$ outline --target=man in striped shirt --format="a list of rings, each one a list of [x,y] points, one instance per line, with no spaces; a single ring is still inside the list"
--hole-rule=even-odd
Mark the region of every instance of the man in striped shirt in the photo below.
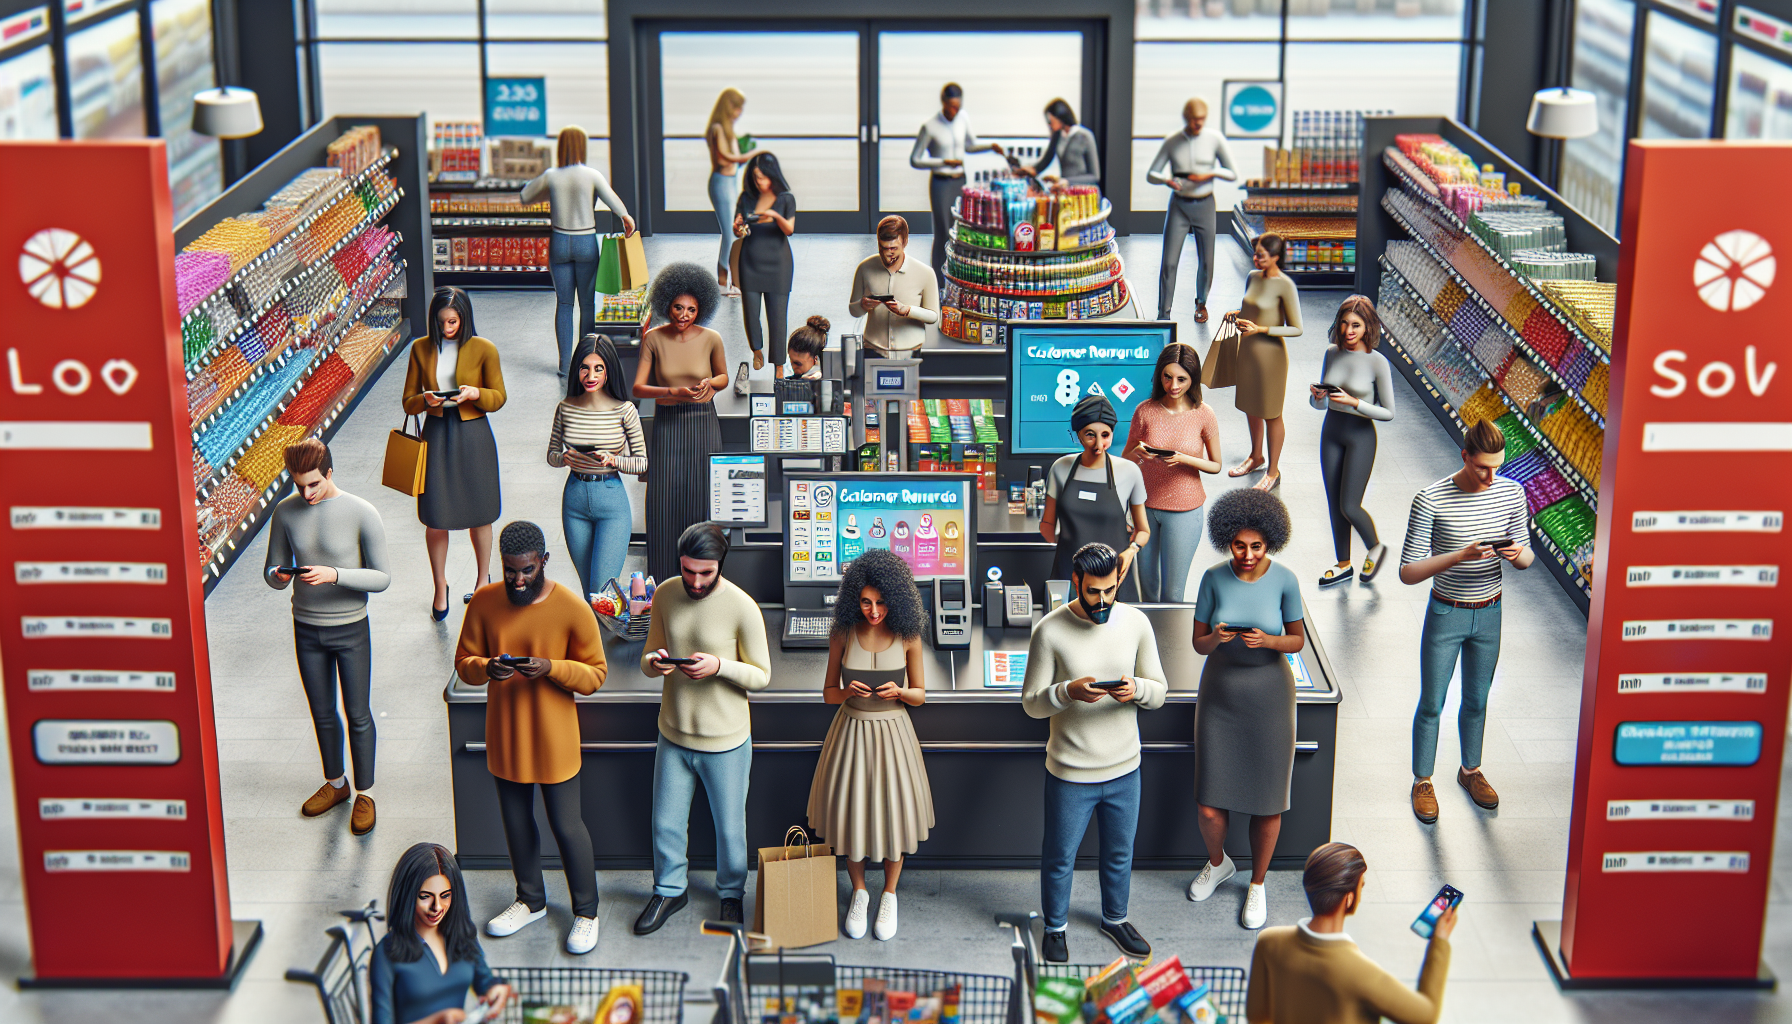
[[[1500,647],[1502,561],[1524,570],[1535,558],[1528,542],[1528,506],[1522,485],[1495,473],[1504,461],[1505,439],[1497,426],[1483,418],[1465,433],[1462,470],[1421,490],[1414,498],[1401,555],[1400,579],[1411,586],[1429,579],[1433,584],[1421,640],[1421,691],[1413,728],[1413,812],[1423,823],[1435,823],[1439,809],[1432,781],[1441,711],[1460,655],[1463,687],[1458,720],[1462,766],[1456,779],[1479,807],[1494,809],[1499,798],[1480,770],[1487,703]]]

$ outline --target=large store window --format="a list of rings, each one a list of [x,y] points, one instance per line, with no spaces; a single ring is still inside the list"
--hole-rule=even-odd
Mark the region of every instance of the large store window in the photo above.
[[[1733,45],[1730,50],[1731,75],[1724,137],[1731,139],[1792,139],[1792,67],[1743,47]]]
[[[78,15],[69,16],[66,48],[74,137],[80,139],[105,138],[138,138],[146,134],[141,46],[140,17],[133,3],[88,4]],[[64,0],[65,7],[83,5]]]
[[[1710,32],[1658,12],[1651,12],[1648,17],[1644,66],[1642,123],[1638,134],[1644,138],[1705,138],[1710,136],[1716,88],[1717,39]]]
[[[36,7],[0,20],[0,101],[0,140],[57,139],[59,130],[52,52],[49,44],[49,16],[47,7]]]
[[[1634,0],[1578,0],[1574,24],[1571,83],[1575,88],[1591,92],[1597,97],[1599,129],[1593,136],[1564,143],[1558,191],[1591,220],[1615,235],[1619,210],[1618,195],[1628,123],[1629,58],[1636,14]]]
[[[214,85],[211,7],[208,0],[152,0],[150,11],[155,50],[159,121],[167,146],[174,218],[178,224],[221,193],[223,172],[221,148],[217,140],[191,131],[193,95]]]
[[[591,136],[588,163],[609,173],[608,54],[604,6],[595,0],[301,0],[300,66],[310,78],[316,102],[315,118],[398,109],[424,111],[429,122],[482,121],[486,77],[544,77],[548,133],[576,124]]]

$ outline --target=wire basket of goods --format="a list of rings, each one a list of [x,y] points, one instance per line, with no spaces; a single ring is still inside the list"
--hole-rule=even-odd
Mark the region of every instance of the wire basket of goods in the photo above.
[[[647,585],[646,597],[635,597],[632,603],[635,609],[631,612],[631,600],[619,580],[611,579],[598,593],[588,596],[597,620],[612,635],[629,642],[640,642],[646,639],[651,623],[651,584]]]

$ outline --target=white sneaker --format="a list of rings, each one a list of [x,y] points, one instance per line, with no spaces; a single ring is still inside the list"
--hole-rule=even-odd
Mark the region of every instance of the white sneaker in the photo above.
[[[599,932],[599,924],[596,918],[574,916],[572,927],[565,942],[565,948],[568,953],[579,955],[591,952],[597,944]]]
[[[1252,884],[1248,886],[1246,899],[1240,913],[1240,923],[1244,928],[1253,930],[1262,928],[1266,924],[1267,916],[1267,901],[1265,887],[1261,884]]]
[[[515,933],[527,925],[545,917],[546,909],[531,912],[524,903],[518,901],[513,903],[498,915],[490,920],[487,925],[488,936],[497,937],[505,937]]]
[[[866,935],[869,895],[866,889],[854,889],[849,909],[845,919],[844,932],[848,938],[857,939],[862,938]]]
[[[878,913],[875,920],[873,934],[877,940],[888,940],[896,936],[898,925],[898,902],[895,894],[886,892],[882,896]]]
[[[1196,902],[1204,901],[1210,897],[1219,885],[1236,874],[1236,867],[1228,855],[1222,854],[1223,860],[1217,867],[1209,861],[1204,864],[1200,872],[1189,884],[1186,895],[1188,900]]]

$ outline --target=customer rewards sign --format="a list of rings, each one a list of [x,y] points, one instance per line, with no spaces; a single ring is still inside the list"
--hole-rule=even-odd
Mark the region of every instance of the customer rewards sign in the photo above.
[[[1155,324],[1151,334],[1109,329],[1082,331],[1057,330],[1034,333],[1017,325],[1009,328],[1013,364],[1011,407],[1015,420],[1010,450],[1015,454],[1060,454],[1077,450],[1079,446],[1070,429],[1070,413],[1085,396],[1102,395],[1114,406],[1117,418],[1111,451],[1117,455],[1125,448],[1132,415],[1141,401],[1150,397],[1152,372],[1166,339]]]

